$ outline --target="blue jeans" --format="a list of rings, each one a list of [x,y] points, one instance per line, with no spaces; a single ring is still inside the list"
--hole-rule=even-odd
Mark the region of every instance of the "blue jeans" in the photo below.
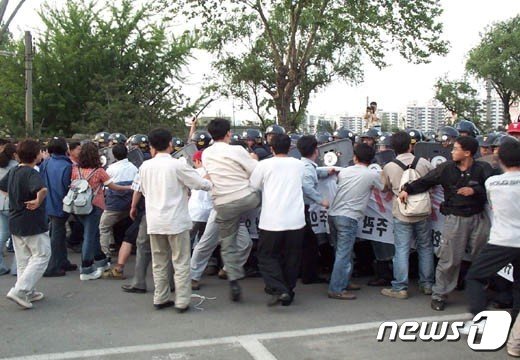
[[[94,260],[100,261],[106,258],[101,249],[99,227],[100,220],[103,210],[94,205],[92,212],[88,215],[78,215],[77,218],[79,222],[83,225],[84,230],[83,234],[82,255],[82,266],[81,273],[90,273],[95,270],[93,267]]]
[[[394,281],[392,281],[392,288],[396,291],[407,290],[408,286],[409,262],[410,246],[415,238],[419,262],[419,281],[420,285],[427,288],[432,288],[434,281],[434,265],[433,244],[431,238],[431,231],[429,219],[413,223],[408,223],[400,221],[394,218],[394,235],[395,255],[393,259],[393,263]]]
[[[353,255],[353,249],[356,237],[358,226],[358,221],[354,219],[344,216],[329,216],[329,222],[331,233],[332,242],[335,249],[335,258],[334,265],[329,286],[329,292],[334,293],[340,293],[347,288],[353,268],[353,263],[352,259]]]
[[[5,246],[6,242],[10,235],[9,231],[8,220],[8,210],[4,211],[0,211],[0,275],[9,271],[9,267],[5,263],[3,253],[4,255]]]

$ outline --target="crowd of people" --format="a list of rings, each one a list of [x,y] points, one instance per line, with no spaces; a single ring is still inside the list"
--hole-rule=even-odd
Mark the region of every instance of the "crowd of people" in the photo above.
[[[151,262],[154,285],[153,305],[157,309],[173,307],[180,313],[189,309],[192,290],[201,289],[203,274],[217,274],[228,281],[231,301],[242,301],[241,278],[260,274],[264,281],[269,306],[293,304],[298,277],[305,284],[328,282],[328,298],[352,301],[362,287],[351,280],[371,268],[367,262],[367,247],[357,247],[357,228],[364,217],[373,189],[392,193],[393,244],[372,241],[369,251],[375,259],[375,277],[368,285],[383,287],[381,295],[396,299],[409,298],[412,246],[417,250],[419,291],[431,297],[431,308],[439,312],[445,309],[448,297],[464,280],[471,312],[476,315],[488,306],[487,288],[494,287],[504,297],[496,302],[498,307],[511,307],[512,318],[516,320],[520,306],[520,244],[517,233],[520,229],[515,214],[520,213],[520,123],[511,123],[507,134],[495,133],[481,136],[471,121],[462,120],[455,127],[445,126],[433,135],[414,129],[388,134],[375,127],[358,136],[348,129],[341,128],[332,134],[288,135],[280,125],[268,127],[265,138],[256,128],[233,134],[228,120],[216,118],[203,130],[197,131],[195,122],[189,137],[197,149],[189,158],[176,156],[185,146],[185,142],[163,127],[127,138],[122,134],[98,133],[93,141],[68,143],[64,138],[51,138],[44,151],[38,141],[27,139],[16,144],[6,141],[0,142],[0,275],[17,274],[17,281],[6,297],[25,309],[45,296],[35,288],[41,277],[59,277],[79,268],[68,259],[67,248],[71,232],[81,239],[80,280],[125,279],[125,266],[135,248],[136,262],[132,281],[122,286],[123,292],[147,293],[146,272]],[[352,163],[346,167],[318,167],[321,144],[346,140],[353,149]],[[436,260],[431,234],[429,190],[440,185],[445,196],[440,211],[446,217]],[[416,144],[434,140],[451,153],[451,158],[440,165],[414,155]],[[326,242],[320,242],[313,230],[309,208],[315,204],[327,209],[330,236]],[[337,178],[337,190],[333,198],[327,198],[318,191],[319,178]],[[260,208],[257,239],[252,239],[247,227],[245,214]],[[511,355],[520,356],[520,321],[513,328],[508,350]],[[497,280],[496,273],[510,263],[514,269],[514,283]],[[6,241],[10,238],[16,254],[12,266],[8,267],[3,255]],[[462,331],[467,333],[473,325],[482,331],[484,324],[469,321]],[[469,251],[471,262],[469,269],[464,268],[464,255]],[[369,167],[377,161],[382,171],[375,171]],[[116,259],[115,243],[120,243]],[[379,156],[383,151],[393,156]]]

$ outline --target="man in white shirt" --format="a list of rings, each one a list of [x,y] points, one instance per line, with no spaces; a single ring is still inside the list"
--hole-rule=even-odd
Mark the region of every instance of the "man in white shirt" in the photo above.
[[[372,163],[375,153],[374,148],[363,143],[355,146],[354,151],[354,165],[341,170],[338,176],[338,190],[329,210],[329,222],[332,240],[335,247],[335,261],[329,285],[328,297],[333,299],[346,300],[352,300],[357,297],[346,290],[349,284],[353,266],[352,259],[353,249],[358,228],[358,223],[364,216],[370,197],[373,188],[383,189],[382,179],[378,173],[368,169],[368,165]]]
[[[101,249],[109,259],[110,257],[110,244],[114,243],[113,227],[119,222],[128,217],[131,205],[132,191],[122,192],[116,192],[109,189],[106,192],[106,208],[101,215],[99,227]],[[118,144],[112,147],[112,153],[117,161],[107,168],[107,173],[114,182],[119,185],[131,185],[133,180],[137,174],[138,170],[135,165],[128,161],[127,156],[127,147],[122,144]]]
[[[153,277],[155,286],[154,299],[154,306],[158,309],[174,306],[178,312],[185,312],[189,307],[191,294],[190,277],[190,242],[189,233],[191,226],[191,221],[188,209],[188,188],[207,191],[211,189],[211,183],[203,178],[192,168],[182,161],[172,158],[170,154],[173,148],[171,141],[172,135],[168,130],[159,128],[151,131],[149,135],[149,141],[153,158],[143,163],[139,170],[140,182],[140,190],[146,198],[146,211],[147,231],[150,236],[150,243],[152,251],[152,257]],[[168,279],[168,259],[171,255],[175,273],[174,277],[176,294],[175,304],[170,299],[170,285]]]
[[[251,186],[262,191],[262,208],[259,223],[260,233],[258,247],[258,265],[266,286],[273,290],[273,296],[267,306],[273,306],[280,303],[285,306],[290,305],[294,297],[294,290],[300,269],[305,221],[303,194],[303,178],[305,167],[304,163],[287,155],[291,144],[289,135],[274,135],[270,144],[275,156],[259,163],[251,176]]]
[[[216,223],[218,224],[221,247],[221,253],[230,283],[230,293],[232,301],[240,301],[241,295],[241,289],[237,280],[244,277],[244,271],[240,260],[240,252],[237,245],[237,234],[239,227],[241,215],[247,211],[260,206],[260,195],[249,185],[249,178],[258,162],[252,158],[246,150],[240,146],[233,146],[229,144],[231,140],[230,122],[224,119],[216,118],[209,123],[208,130],[214,141],[213,145],[204,150],[202,157],[203,164],[213,184],[212,195],[214,201],[216,213]]]
[[[492,224],[488,243],[484,247],[473,262],[466,276],[466,291],[470,312],[474,315],[486,310],[487,304],[486,288],[489,278],[509,264],[513,264],[513,309],[511,313],[513,320],[517,320],[514,325],[508,345],[508,353],[513,356],[520,356],[520,323],[518,315],[520,308],[520,223],[517,218],[520,211],[520,142],[516,141],[501,144],[498,155],[501,165],[504,170],[504,174],[490,177],[486,180],[485,185],[487,196],[492,212]],[[482,321],[476,325],[470,320],[460,332],[468,335],[471,326],[476,326],[480,334],[483,330],[485,325]]]

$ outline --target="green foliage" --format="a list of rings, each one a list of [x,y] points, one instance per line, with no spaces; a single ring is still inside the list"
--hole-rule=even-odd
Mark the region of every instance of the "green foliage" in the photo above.
[[[0,50],[5,51],[5,56],[0,56],[0,129],[1,137],[18,135],[24,134],[24,123],[25,105],[24,100],[25,96],[24,63],[23,59],[24,47],[23,42],[15,42],[7,35]],[[8,55],[13,54],[14,56]]]
[[[335,79],[340,79],[355,83],[363,80],[363,58],[368,59],[380,68],[386,66],[385,56],[388,52],[397,51],[406,59],[418,63],[428,62],[431,54],[446,54],[448,44],[440,38],[443,26],[437,21],[442,10],[437,0],[398,1],[378,0],[359,1],[355,0],[290,0],[276,1],[254,0],[178,0],[177,5],[183,15],[197,21],[205,49],[217,55],[215,67],[225,80],[224,89],[262,89],[263,111],[275,107],[279,123],[289,130],[295,129],[304,117],[311,93],[325,86]],[[247,93],[237,90],[234,94]]]
[[[519,55],[520,43],[520,15],[518,15],[506,21],[497,23],[487,29],[481,38],[481,42],[469,52],[469,56],[466,65],[466,70],[470,73],[483,80],[490,79],[495,89],[501,98],[504,106],[504,124],[506,125],[511,122],[509,111],[510,105],[520,98],[520,59]]]
[[[435,98],[439,101],[451,112],[456,114],[461,118],[471,119],[479,128],[487,128],[486,124],[482,124],[480,113],[480,103],[477,98],[478,92],[465,79],[459,80],[449,80],[445,77],[437,80],[435,87]]]

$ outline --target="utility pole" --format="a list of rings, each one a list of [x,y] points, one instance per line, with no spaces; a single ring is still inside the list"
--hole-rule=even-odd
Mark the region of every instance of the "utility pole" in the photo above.
[[[25,35],[25,100],[25,116],[26,136],[29,136],[33,134],[33,110],[32,87],[33,58],[32,36],[30,32],[26,30]]]
[[[491,96],[492,86],[491,81],[491,77],[492,76],[488,75],[486,81],[487,100],[486,107],[486,122],[488,126],[492,126],[491,119],[491,103],[492,99]]]

